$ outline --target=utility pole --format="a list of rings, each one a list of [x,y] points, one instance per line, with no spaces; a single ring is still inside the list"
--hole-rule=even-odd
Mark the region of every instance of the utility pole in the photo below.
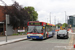
[[[59,22],[59,17],[58,19],[58,24]]]
[[[48,17],[47,19],[47,24],[48,22]]]
[[[68,16],[66,14],[67,20],[67,25],[68,23]]]
[[[54,18],[54,23],[56,26],[56,15]]]
[[[51,23],[51,11],[50,13],[50,25]]]
[[[66,22],[66,10],[65,12],[65,24]]]

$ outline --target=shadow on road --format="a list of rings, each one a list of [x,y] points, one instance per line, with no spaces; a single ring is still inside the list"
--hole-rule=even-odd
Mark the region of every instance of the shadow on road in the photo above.
[[[51,37],[44,39],[32,39],[29,41],[42,41],[47,40],[53,38]]]
[[[29,41],[44,41],[41,39],[32,39]]]

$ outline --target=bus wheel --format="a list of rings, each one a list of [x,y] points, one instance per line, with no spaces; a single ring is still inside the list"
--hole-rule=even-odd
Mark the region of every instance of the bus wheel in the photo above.
[[[54,33],[52,33],[52,38],[54,35]]]
[[[31,40],[35,40],[37,39],[33,39]]]

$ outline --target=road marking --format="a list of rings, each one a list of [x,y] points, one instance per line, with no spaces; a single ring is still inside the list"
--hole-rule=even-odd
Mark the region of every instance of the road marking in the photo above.
[[[73,48],[73,46],[54,46],[55,49],[59,49],[64,48],[62,49],[68,50]]]

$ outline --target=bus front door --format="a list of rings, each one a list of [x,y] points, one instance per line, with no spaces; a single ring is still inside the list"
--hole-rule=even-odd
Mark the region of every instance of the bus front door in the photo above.
[[[43,37],[46,38],[46,28],[47,27],[43,26],[43,34],[44,32]]]

